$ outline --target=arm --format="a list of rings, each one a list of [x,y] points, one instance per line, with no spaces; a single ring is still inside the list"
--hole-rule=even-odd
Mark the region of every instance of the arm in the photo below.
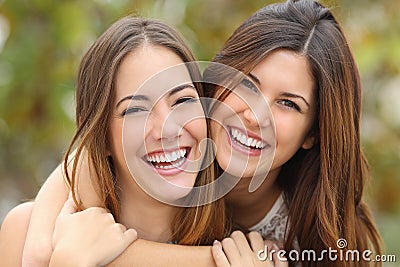
[[[68,198],[69,190],[65,185],[62,175],[62,167],[60,164],[46,181],[40,190],[35,200],[35,204],[32,211],[32,215],[30,221],[23,253],[22,266],[43,267],[48,266],[52,250],[51,241],[56,219],[63,205]]]
[[[215,266],[211,251],[212,246],[194,246],[176,245],[160,243],[139,239],[133,243],[118,257],[107,267],[134,266],[166,266],[164,267],[172,266],[187,266],[206,267]]]
[[[63,166],[61,163],[49,177],[41,188],[36,197],[30,221],[23,254],[23,266],[36,267],[43,267],[48,266],[52,252],[52,237],[56,220],[64,204],[68,197],[70,190],[64,179],[63,170]],[[78,177],[80,192],[83,197],[82,201],[89,206],[102,206],[89,179],[89,173],[86,160],[81,162],[79,169],[79,173]]]
[[[17,206],[10,211],[5,218],[2,224],[0,232],[0,266],[16,267],[20,267],[22,263],[22,253],[31,214],[33,206],[33,202],[29,202]]]

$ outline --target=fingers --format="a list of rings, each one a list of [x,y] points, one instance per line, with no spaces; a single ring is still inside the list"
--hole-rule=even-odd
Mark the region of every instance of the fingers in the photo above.
[[[276,243],[273,243],[272,245],[272,249],[275,250],[275,254],[274,252],[272,256],[272,260],[273,262],[275,267],[286,267],[288,266],[288,262],[286,258],[284,256],[282,259],[282,255],[279,254],[280,249]]]
[[[222,242],[215,241],[212,248],[212,254],[217,267],[238,266],[262,266],[269,267],[273,266],[280,267],[288,267],[288,262],[281,259],[282,255],[278,254],[280,250],[278,246],[272,241],[264,241],[261,235],[257,232],[252,232],[248,234],[248,240],[243,233],[239,231],[234,231],[229,238],[225,238]]]
[[[256,253],[257,253],[261,250],[264,250],[265,248],[264,240],[263,239],[261,235],[257,232],[255,232],[253,231],[248,234],[249,241],[251,246],[251,249]]]
[[[133,242],[136,240],[138,235],[137,234],[136,230],[132,229],[127,229],[123,234],[125,238],[124,239],[125,246],[127,247]]]
[[[71,214],[72,214],[78,211],[78,210],[72,198],[73,197],[69,197],[67,201],[64,204],[60,212],[60,215]]]
[[[230,238],[226,238],[221,242],[223,249],[223,250],[230,264],[230,265],[235,266],[239,266],[239,265],[241,261],[241,254],[238,247],[233,238],[229,237]]]
[[[240,231],[234,231],[231,235],[231,237],[234,241],[239,251],[240,255],[252,254],[252,251],[247,240],[245,235]]]
[[[222,245],[219,241],[215,240],[212,247],[212,252],[213,258],[217,267],[226,267],[230,266],[229,262],[225,254],[222,249]]]
[[[225,238],[222,243],[216,242],[213,247],[213,255],[216,262],[217,266],[241,266],[246,263],[252,263],[255,256],[255,254],[252,250],[244,234],[240,231],[234,231],[229,238]]]
[[[116,224],[120,227],[121,231],[122,232],[128,231],[127,230],[127,229],[123,224],[117,223]]]
[[[264,258],[266,262],[269,262],[273,264],[273,266],[278,267],[285,267],[289,266],[288,262],[284,254],[280,254],[281,250],[275,241],[267,240],[264,241],[265,246],[264,253],[266,254]]]

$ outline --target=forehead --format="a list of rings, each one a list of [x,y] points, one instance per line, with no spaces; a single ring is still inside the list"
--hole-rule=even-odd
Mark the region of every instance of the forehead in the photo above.
[[[120,98],[124,97],[128,95],[138,94],[140,89],[140,94],[147,95],[151,98],[156,97],[181,84],[191,82],[190,76],[188,71],[184,64],[183,60],[176,54],[169,49],[159,46],[147,45],[143,45],[128,54],[123,60],[117,72],[116,79],[116,102]]]
[[[289,50],[280,49],[272,52],[265,57],[250,73],[254,75],[261,81],[261,87],[266,86],[282,90],[289,90],[293,93],[304,95],[311,97],[313,95],[315,80],[312,74],[311,67],[308,58],[305,56]]]

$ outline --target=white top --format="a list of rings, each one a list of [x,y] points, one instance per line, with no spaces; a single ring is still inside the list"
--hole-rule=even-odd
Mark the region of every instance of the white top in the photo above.
[[[255,225],[249,228],[250,231],[256,231],[260,233],[265,240],[273,240],[284,243],[285,239],[285,230],[288,219],[288,209],[284,201],[283,193],[281,193],[271,209],[265,216],[262,220]]]
[[[282,244],[285,242],[285,230],[288,223],[288,209],[285,203],[283,194],[282,192],[271,209],[265,216],[262,220],[255,225],[249,228],[250,231],[255,231],[259,232],[262,236],[264,240],[271,240],[276,241]],[[294,249],[300,252],[300,247],[296,238],[293,242]],[[302,266],[300,262],[295,262],[294,266],[298,267]]]

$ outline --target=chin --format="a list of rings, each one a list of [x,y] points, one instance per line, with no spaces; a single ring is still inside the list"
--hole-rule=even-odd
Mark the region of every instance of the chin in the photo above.
[[[182,199],[183,199],[189,195],[193,188],[189,187],[182,187],[174,185],[169,185],[169,186],[162,188],[160,188],[155,192],[151,195],[159,201],[169,205],[178,205]]]

